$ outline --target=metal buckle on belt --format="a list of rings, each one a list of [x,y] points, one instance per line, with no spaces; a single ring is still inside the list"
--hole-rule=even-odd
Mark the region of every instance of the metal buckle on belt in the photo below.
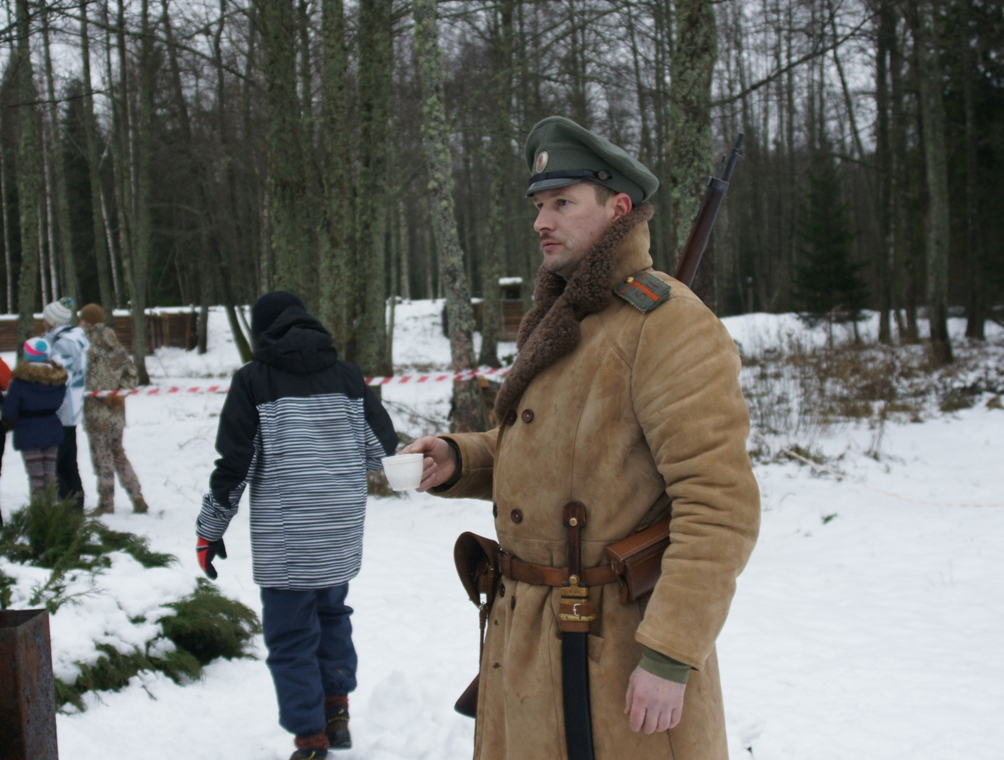
[[[576,575],[570,575],[568,584],[561,587],[561,601],[559,609],[559,619],[562,624],[562,630],[580,630],[580,626],[585,626],[584,630],[588,630],[588,624],[598,618],[592,603],[588,600],[589,588],[579,584],[580,578]]]
[[[585,524],[585,506],[578,502],[570,502],[564,509],[564,523],[569,532],[568,555],[568,580],[561,588],[561,600],[559,608],[559,617],[561,630],[567,632],[588,632],[590,623],[598,618],[592,603],[588,600],[589,588],[581,584],[581,531]]]

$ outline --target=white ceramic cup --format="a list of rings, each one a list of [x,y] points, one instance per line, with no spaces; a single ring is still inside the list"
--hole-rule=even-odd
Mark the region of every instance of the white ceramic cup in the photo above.
[[[385,457],[382,461],[385,474],[392,489],[396,491],[412,490],[418,488],[422,480],[424,453],[415,453]]]

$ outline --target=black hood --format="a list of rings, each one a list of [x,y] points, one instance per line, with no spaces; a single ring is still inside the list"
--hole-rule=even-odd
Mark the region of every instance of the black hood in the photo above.
[[[339,357],[333,344],[331,336],[322,324],[300,306],[288,306],[264,333],[259,336],[257,349],[254,354],[255,359],[283,371],[299,374],[306,374],[322,370],[334,365]]]

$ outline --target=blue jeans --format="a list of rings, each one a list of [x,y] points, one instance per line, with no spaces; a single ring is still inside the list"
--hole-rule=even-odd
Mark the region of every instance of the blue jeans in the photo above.
[[[357,658],[351,638],[351,608],[344,604],[349,584],[329,588],[309,590],[292,590],[261,588],[263,631],[268,654],[266,662],[273,679],[279,705],[279,722],[282,727],[298,736],[304,737],[323,732],[325,727],[324,697],[332,695],[346,695],[355,689]]]

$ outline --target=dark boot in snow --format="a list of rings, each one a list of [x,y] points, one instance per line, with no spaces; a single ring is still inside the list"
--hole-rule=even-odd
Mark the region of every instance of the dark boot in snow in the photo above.
[[[352,745],[349,729],[349,715],[347,707],[339,707],[327,714],[325,732],[328,738],[331,749],[350,749]]]
[[[330,694],[325,696],[324,705],[326,720],[325,733],[332,749],[351,749],[351,738],[348,726],[349,720],[349,700],[348,695],[340,694]]]
[[[327,757],[327,749],[328,741],[324,733],[319,733],[311,736],[296,736],[294,740],[297,750],[291,757],[290,760],[320,760]]]

